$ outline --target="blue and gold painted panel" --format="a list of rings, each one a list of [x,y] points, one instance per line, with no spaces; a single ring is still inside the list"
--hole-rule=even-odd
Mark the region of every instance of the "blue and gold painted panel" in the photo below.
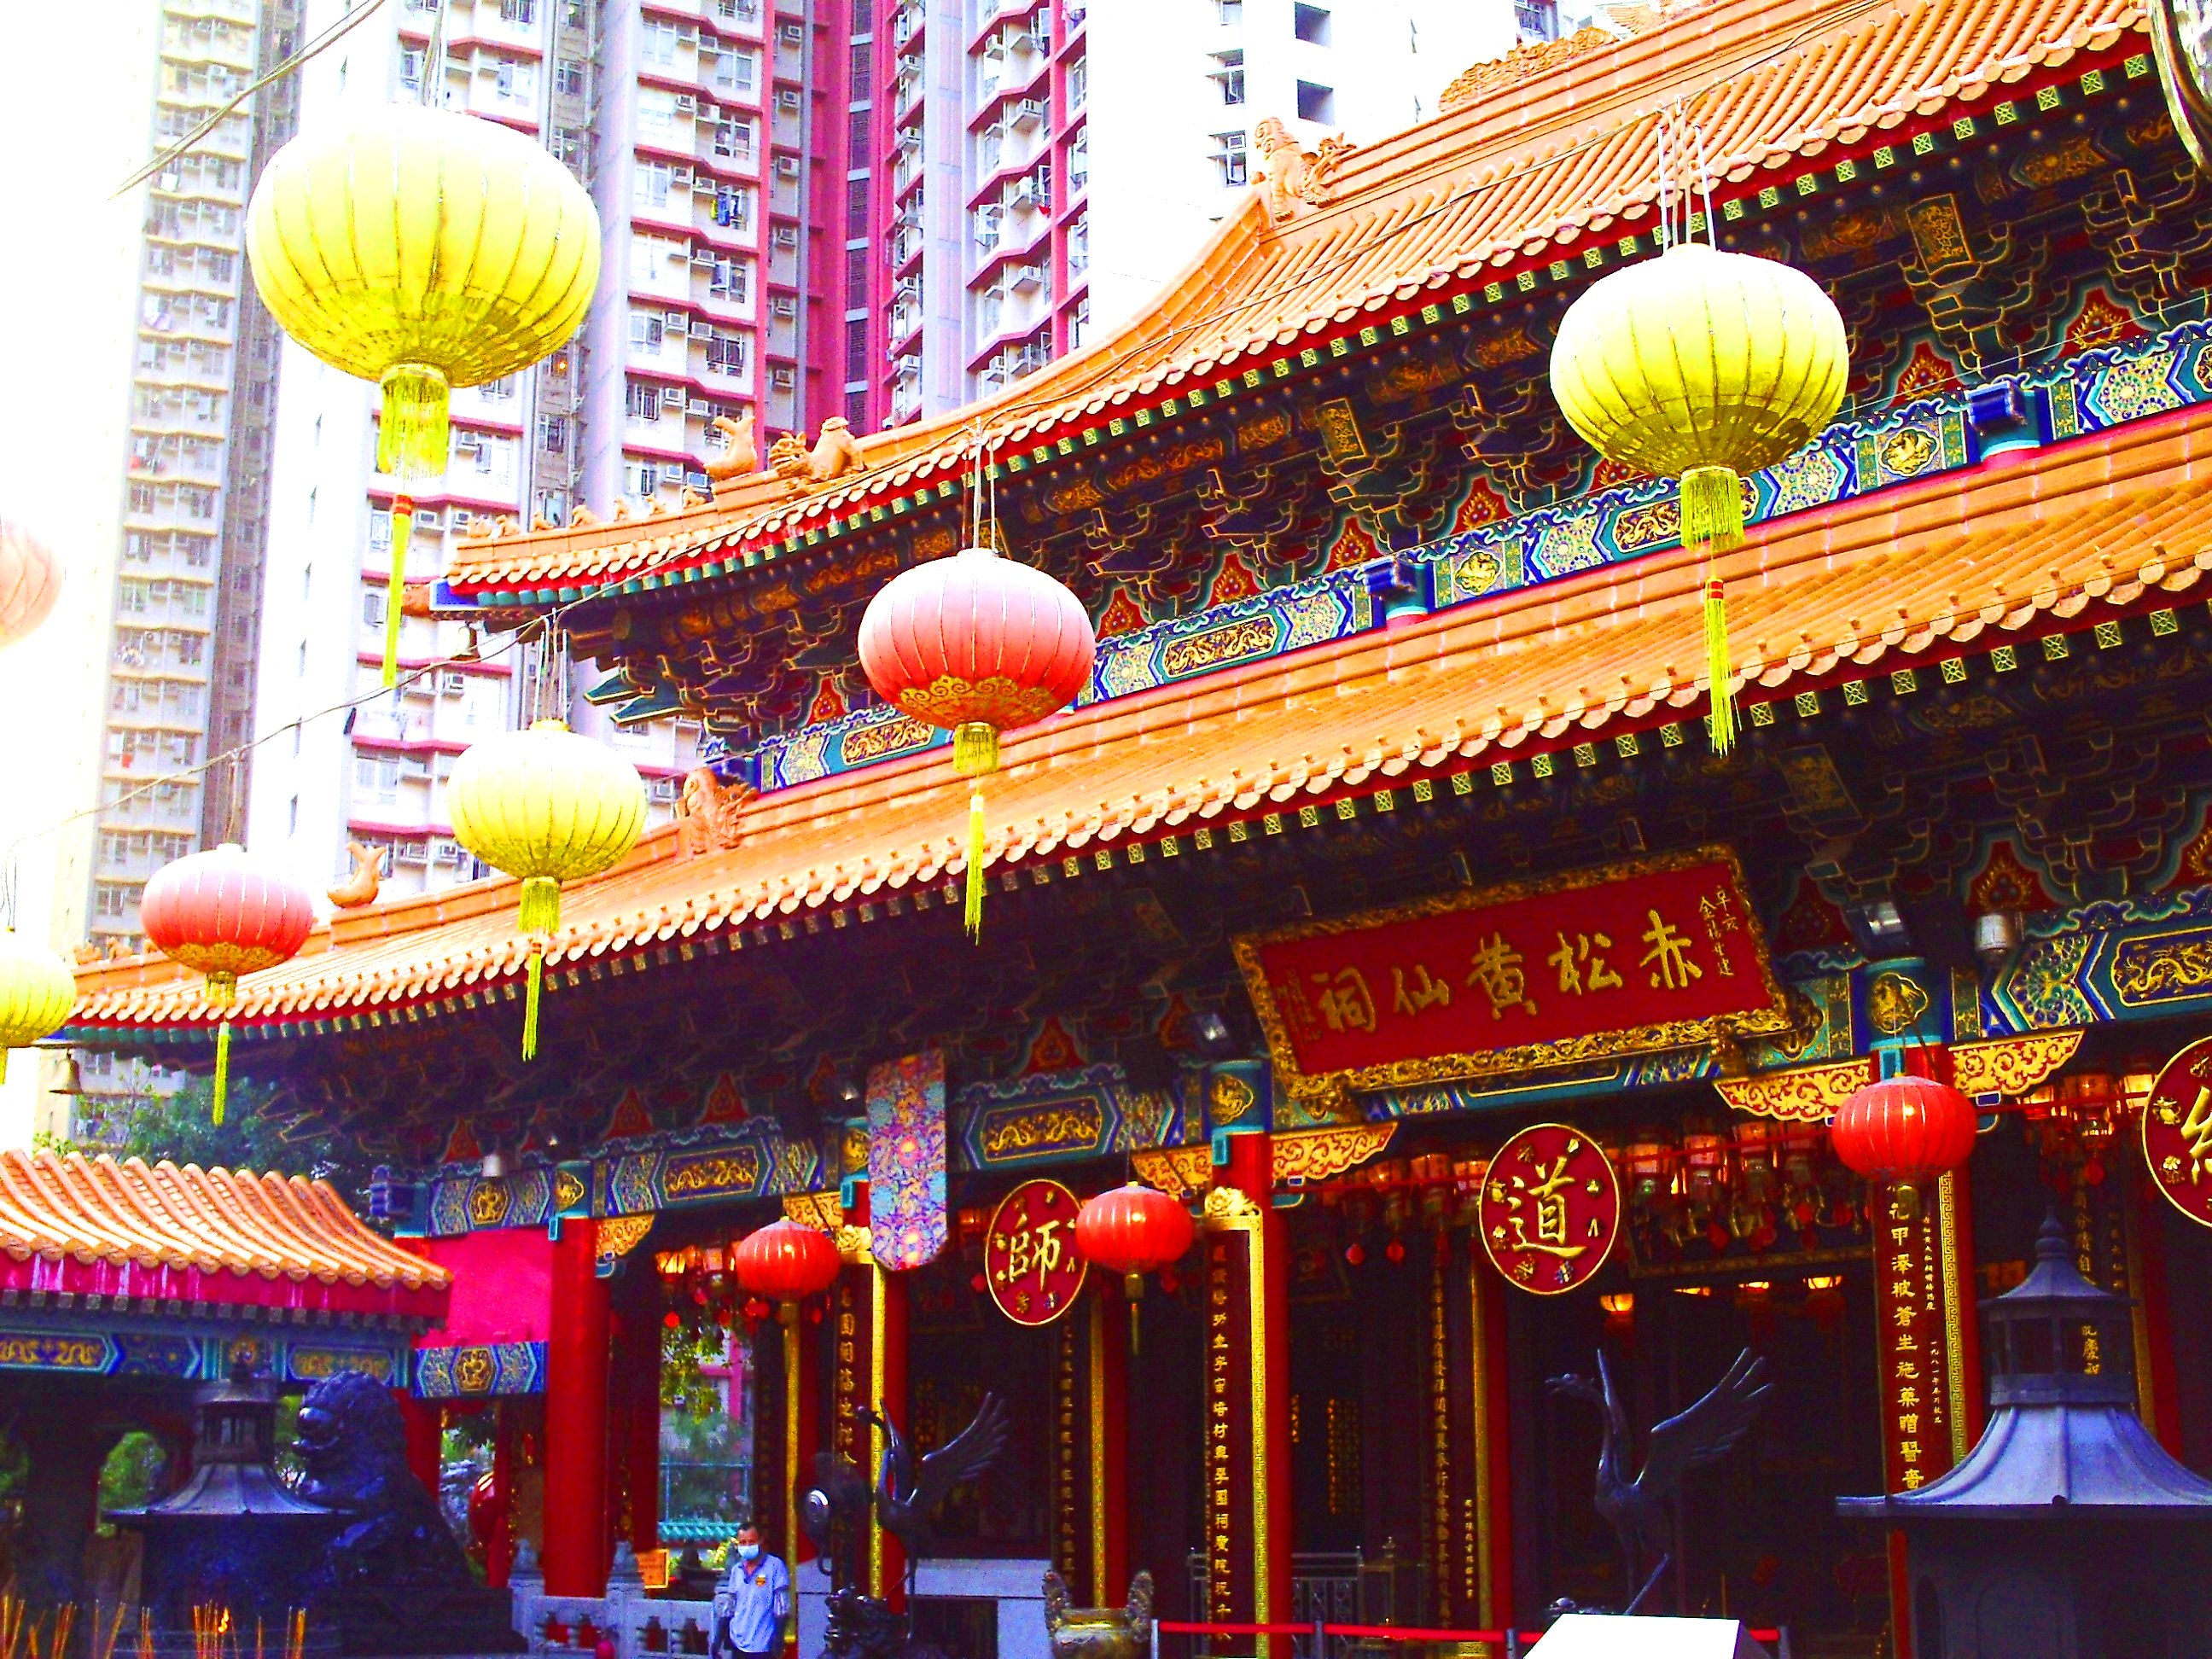
[[[542,1393],[545,1389],[547,1347],[543,1342],[514,1342],[499,1344],[426,1346],[415,1351],[413,1392],[422,1399],[467,1399]]]
[[[1080,1069],[969,1085],[955,1096],[956,1167],[969,1170],[1013,1168],[1033,1164],[1070,1161],[1174,1143],[1181,1115],[1176,1097],[1169,1091],[1132,1089],[1119,1065],[1098,1064]]]
[[[360,1331],[343,1341],[284,1333],[248,1335],[215,1328],[212,1322],[135,1318],[128,1314],[96,1314],[80,1308],[64,1312],[19,1306],[0,1315],[0,1370],[167,1379],[180,1382],[221,1381],[236,1362],[286,1382],[309,1383],[342,1370],[360,1370],[390,1383],[403,1383],[408,1374],[409,1339],[397,1332],[383,1336]]]

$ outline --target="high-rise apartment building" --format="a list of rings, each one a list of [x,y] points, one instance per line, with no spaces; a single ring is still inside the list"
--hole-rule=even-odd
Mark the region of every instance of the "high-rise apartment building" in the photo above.
[[[734,424],[750,422],[755,447],[839,416],[861,433],[942,411],[1006,386],[1137,306],[1187,262],[1251,179],[1256,125],[1272,115],[1307,146],[1340,131],[1372,140],[1419,117],[1468,62],[1508,49],[1519,27],[1510,0],[1367,0],[1336,8],[1269,0],[400,0],[300,71],[302,125],[341,121],[362,105],[420,96],[506,125],[549,147],[592,193],[605,252],[599,297],[577,340],[530,372],[453,398],[452,459],[443,479],[421,489],[404,584],[429,583],[471,520],[562,524],[580,504],[602,515],[678,509]],[[315,716],[371,692],[392,587],[388,479],[374,472],[376,390],[287,348],[276,434],[259,654],[252,841],[319,888],[347,868],[346,842],[388,848],[387,893],[438,888],[473,873],[450,830],[443,781],[468,744],[547,703],[521,672],[529,653],[422,615],[403,619],[402,665],[430,672],[337,719]],[[696,726],[665,719],[617,726],[588,704],[589,665],[578,666],[570,716],[638,763],[660,815],[699,753]],[[307,0],[305,34],[339,20],[343,0]]]
[[[241,766],[193,770],[250,737],[270,421],[275,408],[276,329],[246,278],[242,213],[258,162],[289,133],[297,88],[282,79],[229,115],[192,149],[157,172],[146,185],[129,440],[113,606],[103,766],[88,914],[94,942],[135,937],[143,883],[161,864],[241,829],[246,781]],[[161,9],[152,139],[161,148],[193,131],[294,49],[295,21],[290,0],[170,0]]]

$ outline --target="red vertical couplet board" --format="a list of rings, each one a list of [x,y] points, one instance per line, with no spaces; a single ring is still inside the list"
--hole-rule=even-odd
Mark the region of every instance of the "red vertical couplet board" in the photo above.
[[[1953,1464],[1949,1378],[1952,1345],[1939,1231],[1932,1194],[1922,1214],[1906,1220],[1889,1211],[1878,1190],[1874,1220],[1875,1258],[1886,1480],[1890,1492],[1913,1492],[1949,1470]]]
[[[1204,1456],[1206,1553],[1209,1601],[1203,1616],[1211,1622],[1249,1622],[1253,1617],[1251,1501],[1255,1476],[1251,1432],[1253,1359],[1249,1342],[1248,1236],[1231,1232],[1209,1232],[1206,1237],[1206,1362]]]
[[[1473,893],[1441,896],[1407,905],[1238,939],[1236,951],[1279,1073],[1293,1093],[1411,1085],[1707,1042],[1723,1030],[1741,1036],[1784,1029],[1784,1005],[1732,851],[1711,848]]]

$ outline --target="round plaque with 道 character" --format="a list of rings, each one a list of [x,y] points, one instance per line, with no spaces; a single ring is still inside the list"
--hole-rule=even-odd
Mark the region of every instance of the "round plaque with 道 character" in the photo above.
[[[988,1295],[1008,1318],[1024,1326],[1042,1326],[1059,1318],[1073,1305],[1085,1282],[1087,1265],[1074,1246],[1074,1224],[1080,1205],[1070,1189],[1050,1180],[1030,1180],[1011,1189],[993,1212],[985,1238],[984,1272]]]
[[[2169,1202],[2197,1224],[2212,1227],[2212,1037],[2187,1046],[2162,1068],[2144,1105],[2142,1127],[2142,1150],[2149,1176]]]
[[[1556,1295],[1572,1291],[1589,1280],[1607,1259],[1619,1232],[1623,1206],[1617,1176],[1605,1152],[1587,1134],[1568,1125],[1540,1124],[1524,1128],[1504,1143],[1490,1163],[1481,1191],[1480,1216],[1482,1241],[1491,1260],[1510,1283],[1533,1294]]]

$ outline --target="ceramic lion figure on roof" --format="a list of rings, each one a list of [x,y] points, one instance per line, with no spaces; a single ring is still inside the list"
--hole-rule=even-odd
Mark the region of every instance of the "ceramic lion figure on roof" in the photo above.
[[[1255,176],[1273,218],[1279,221],[1293,216],[1301,203],[1316,206],[1329,200],[1331,179],[1343,158],[1356,147],[1341,134],[1322,139],[1313,151],[1305,151],[1279,118],[1270,116],[1259,122],[1255,131],[1255,144],[1260,152],[1263,169]]]

